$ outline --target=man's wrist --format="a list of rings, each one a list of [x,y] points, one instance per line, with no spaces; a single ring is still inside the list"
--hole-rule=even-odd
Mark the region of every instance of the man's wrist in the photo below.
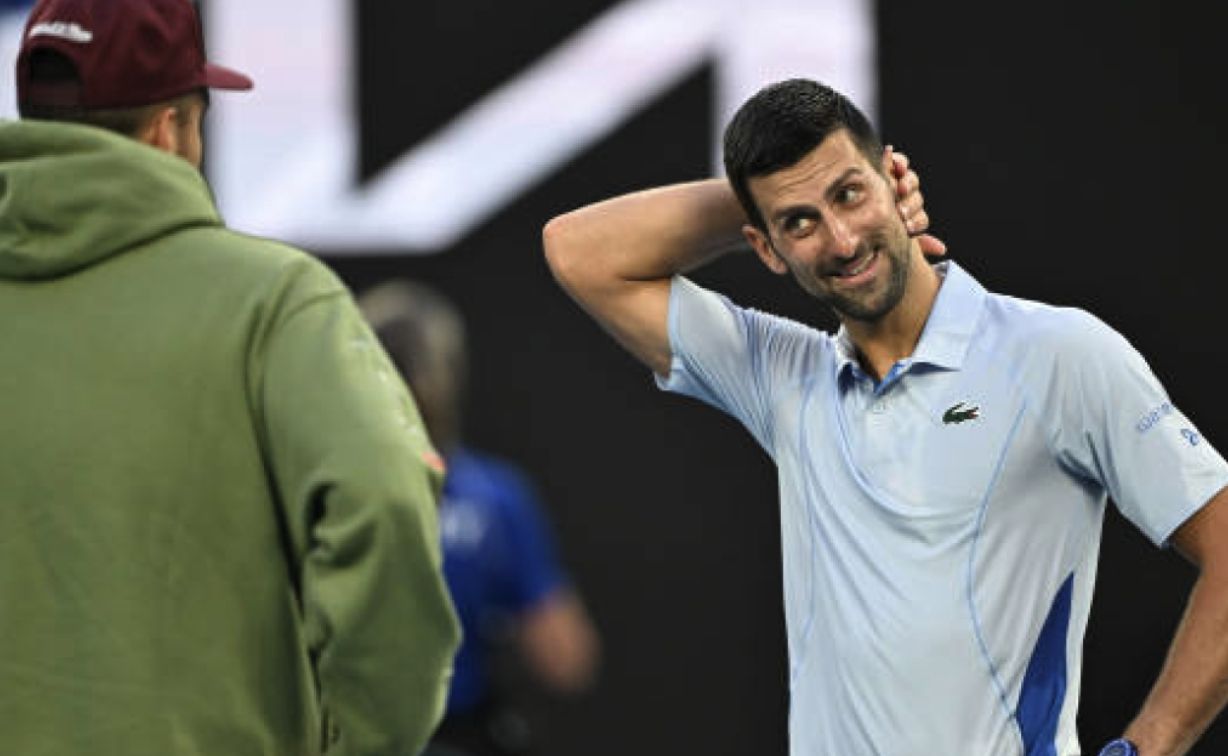
[[[1125,738],[1119,738],[1109,743],[1100,751],[1099,756],[1139,756],[1139,752],[1136,745],[1131,741]]]

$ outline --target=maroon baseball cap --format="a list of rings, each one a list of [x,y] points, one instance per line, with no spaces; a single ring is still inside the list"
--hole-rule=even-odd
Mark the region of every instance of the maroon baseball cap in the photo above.
[[[201,24],[191,0],[40,0],[32,10],[24,31],[16,66],[18,102],[98,109],[136,107],[168,100],[201,88],[251,90],[253,81],[242,73],[206,62]],[[45,90],[29,82],[31,53],[41,49],[53,50],[65,56],[74,66],[82,84],[71,102],[64,102],[63,90]]]

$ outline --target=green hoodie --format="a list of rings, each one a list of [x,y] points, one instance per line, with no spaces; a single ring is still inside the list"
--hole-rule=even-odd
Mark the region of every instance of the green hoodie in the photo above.
[[[440,475],[412,401],[341,284],[320,262],[294,249],[224,229],[201,176],[185,161],[95,128],[20,121],[0,124],[0,466],[0,716],[6,753],[107,756],[417,754],[439,718],[459,630],[441,575],[435,502]]]

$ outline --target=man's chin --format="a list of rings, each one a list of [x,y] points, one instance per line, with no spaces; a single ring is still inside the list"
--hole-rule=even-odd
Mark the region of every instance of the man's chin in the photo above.
[[[842,321],[851,320],[867,324],[877,323],[889,314],[894,307],[888,306],[873,307],[844,302],[830,305]]]
[[[866,323],[874,323],[880,321],[895,309],[903,298],[903,289],[891,286],[889,281],[880,281],[873,291],[865,291],[862,296],[850,296],[832,292],[823,301],[832,308],[841,319],[850,319]]]

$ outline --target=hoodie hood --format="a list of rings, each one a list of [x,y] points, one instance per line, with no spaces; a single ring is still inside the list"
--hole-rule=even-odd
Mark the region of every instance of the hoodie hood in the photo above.
[[[66,275],[186,227],[221,225],[208,187],[199,172],[185,160],[101,129],[79,125],[31,121],[0,122],[0,279],[44,279]]]

